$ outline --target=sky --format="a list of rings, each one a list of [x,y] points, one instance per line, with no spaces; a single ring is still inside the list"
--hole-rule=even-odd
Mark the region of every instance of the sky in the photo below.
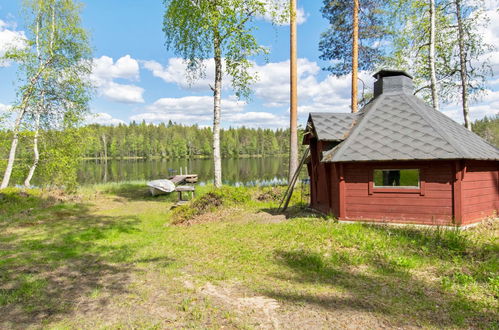
[[[185,75],[185,63],[166,47],[162,25],[164,6],[162,0],[89,0],[84,2],[82,17],[84,27],[89,31],[93,50],[94,64],[91,78],[96,87],[96,93],[90,105],[92,115],[88,115],[87,122],[114,125],[142,120],[153,123],[173,121],[181,124],[207,126],[212,125],[213,99],[210,88],[214,75],[213,62],[207,62],[206,77],[190,84]],[[257,30],[256,35],[260,44],[269,47],[270,53],[267,58],[256,58],[253,72],[259,77],[253,88],[253,94],[249,100],[238,100],[230,86],[230,80],[225,77],[222,98],[222,127],[240,127],[284,128],[289,125],[289,26],[274,26],[263,18],[256,21]],[[318,45],[321,33],[327,29],[327,22],[320,14],[321,0],[298,0],[298,23],[299,124],[304,126],[309,112],[350,112],[350,76],[334,77],[321,69],[328,64],[319,59]],[[20,12],[21,0],[0,0],[0,55],[8,45],[19,43],[24,33],[22,16]],[[472,120],[499,113],[499,49],[489,54],[495,75],[488,79],[486,96],[471,105]],[[0,67],[0,114],[6,112],[15,101],[16,63],[1,62]],[[499,47],[499,0],[487,0],[487,8],[490,24],[482,32],[486,41]],[[443,112],[458,122],[463,122],[459,103],[443,106]],[[361,76],[370,86],[373,82],[372,72],[361,72]]]

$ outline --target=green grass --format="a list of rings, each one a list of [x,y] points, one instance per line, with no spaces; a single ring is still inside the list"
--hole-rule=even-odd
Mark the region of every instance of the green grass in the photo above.
[[[273,213],[283,188],[224,188],[219,208],[206,207],[203,220],[190,225],[173,225],[174,217],[191,215],[186,207],[171,211],[176,196],[149,197],[143,183],[98,185],[84,190],[77,202],[38,190],[29,191],[27,196],[14,189],[4,190],[0,207],[0,328],[36,326],[63,328],[86,327],[108,328],[259,327],[259,322],[212,297],[201,293],[207,282],[239,296],[263,296],[277,300],[280,304],[281,324],[289,321],[288,315],[306,320],[314,310],[313,322],[323,326],[347,313],[361,327],[414,325],[435,328],[454,328],[467,327],[494,328],[498,325],[499,267],[498,223],[490,222],[468,231],[342,224],[306,213],[298,195],[294,196],[288,218],[282,222],[262,221],[276,217],[271,214],[260,215],[262,210]],[[202,203],[214,189],[199,186],[195,203]],[[193,287],[184,285],[188,280]]]

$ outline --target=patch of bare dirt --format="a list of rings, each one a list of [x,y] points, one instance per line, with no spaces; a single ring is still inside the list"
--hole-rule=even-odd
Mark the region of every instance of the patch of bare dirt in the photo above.
[[[232,307],[236,312],[237,314],[249,316],[255,320],[260,320],[258,326],[263,329],[276,329],[280,328],[280,323],[277,316],[280,306],[277,300],[263,296],[241,297],[237,291],[233,288],[216,286],[208,282],[199,290],[200,294],[206,295],[217,300],[221,304]]]
[[[309,303],[293,303],[292,295],[283,299],[249,293],[242,288],[232,285],[215,285],[209,282],[198,289],[190,280],[184,280],[184,286],[190,290],[195,290],[198,294],[209,297],[223,308],[231,310],[239,317],[244,318],[249,325],[259,329],[388,329],[402,328],[407,329],[420,328],[416,325],[406,325],[402,326],[392,323],[388,318],[367,310],[362,311],[357,308],[355,298],[347,293],[335,292],[315,296]]]
[[[252,222],[268,224],[279,223],[287,221],[286,216],[282,214],[272,214],[264,211],[253,213],[255,212],[250,212],[242,208],[233,207],[231,208],[226,208],[217,210],[213,212],[206,213],[196,216],[189,220],[176,224],[180,226],[190,226],[203,223],[207,223],[225,221],[237,223],[245,223]]]
[[[190,226],[198,224],[215,222],[218,221],[224,221],[237,219],[246,211],[241,208],[232,207],[234,208],[227,208],[219,209],[215,211],[201,214],[194,217],[190,219],[176,224],[178,226]]]
[[[284,214],[273,214],[266,212],[261,211],[263,212],[253,213],[248,215],[248,220],[253,221],[259,223],[265,223],[269,224],[276,223],[280,223],[288,220]]]
[[[52,204],[59,203],[80,203],[82,200],[82,196],[78,194],[74,193],[70,193],[60,189],[52,189],[44,191],[44,197],[46,197],[48,201],[54,203]]]

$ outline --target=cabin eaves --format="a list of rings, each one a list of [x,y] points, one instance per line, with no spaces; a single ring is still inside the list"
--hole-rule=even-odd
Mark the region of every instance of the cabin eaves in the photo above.
[[[351,131],[346,139],[331,150],[324,152],[322,162],[381,161],[404,160],[457,159],[499,160],[499,150],[478,136],[446,116],[430,107],[413,95],[399,91],[386,93],[380,95],[360,112],[358,124],[353,126]],[[338,132],[329,132],[328,136],[335,136],[346,133],[343,129]],[[324,123],[325,118],[321,118]]]

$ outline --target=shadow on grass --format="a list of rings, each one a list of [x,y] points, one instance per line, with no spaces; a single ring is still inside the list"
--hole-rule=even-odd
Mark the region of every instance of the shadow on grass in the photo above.
[[[91,214],[87,205],[81,204],[55,204],[43,197],[30,196],[24,200],[10,195],[0,203],[0,297],[0,328],[24,328],[40,325],[49,318],[58,319],[77,310],[85,312],[93,309],[97,311],[107,304],[111,296],[125,293],[136,262],[158,262],[158,260],[133,260],[134,247],[123,243],[112,243],[114,237],[138,232],[138,219],[132,216],[98,216]],[[101,290],[105,290],[106,295],[92,300],[88,304],[89,297]],[[30,210],[30,212],[8,212],[14,210]],[[166,266],[173,260],[164,260]]]
[[[364,253],[361,261],[357,263],[352,252],[335,249],[326,255],[304,249],[300,250],[279,250],[275,252],[275,261],[293,272],[276,274],[275,277],[287,282],[317,284],[331,287],[337,294],[316,294],[303,290],[268,289],[262,293],[278,300],[301,304],[311,304],[332,312],[340,310],[359,311],[377,314],[389,320],[393,326],[404,326],[411,325],[438,327],[467,327],[492,328],[499,323],[499,318],[493,306],[483,301],[472,298],[466,291],[460,292],[445,290],[440,282],[413,275],[407,267],[394,261],[393,255],[375,249]],[[457,256],[464,256],[463,265],[480,255],[486,255],[484,262],[493,259],[494,255],[480,248],[474,249],[466,238],[454,237],[454,233],[444,234],[429,234],[417,229],[391,228],[373,227],[388,239],[398,242],[413,254],[433,259],[435,263],[442,261],[450,262]],[[448,253],[434,251],[440,247]]]
[[[474,233],[478,228],[474,228],[464,232],[458,229],[445,229],[440,227],[430,228],[400,227],[372,225],[363,225],[368,229],[387,239],[395,237],[399,246],[411,252],[415,255],[424,256],[431,256],[437,260],[457,262],[466,265],[466,271],[474,281],[484,283],[489,281],[492,276],[497,276],[498,269],[499,245],[497,239],[488,242],[480,241],[483,235],[478,232]]]

